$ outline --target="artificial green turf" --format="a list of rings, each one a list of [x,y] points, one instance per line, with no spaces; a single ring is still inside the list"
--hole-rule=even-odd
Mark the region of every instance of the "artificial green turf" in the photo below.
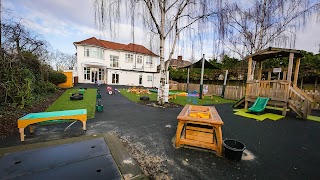
[[[78,89],[68,89],[48,108],[47,107],[46,112],[57,111],[67,110],[82,109],[87,109],[87,115],[88,119],[93,118],[95,113],[96,96],[97,92],[96,89],[87,89],[85,93],[84,92],[84,96],[83,100],[70,100],[70,97],[72,93],[77,93],[78,91]]]
[[[258,121],[262,121],[266,119],[269,119],[275,121],[279,120],[283,118],[284,118],[284,116],[276,114],[271,113],[267,113],[259,115],[255,114],[249,113],[249,110],[247,109],[236,109],[232,110],[236,113],[233,114],[241,116],[248,118],[254,119]]]
[[[157,99],[157,93],[145,94],[141,95],[132,93],[131,92],[127,92],[127,89],[120,89],[120,91],[119,89],[120,93],[130,100],[134,102],[138,102],[140,101],[140,97],[143,96],[148,96],[150,99],[150,101],[156,101]]]
[[[212,101],[209,96],[205,96],[205,99],[200,99],[197,97],[178,96],[177,97],[176,95],[177,99],[170,99],[169,102],[171,102],[182,105],[191,104],[203,105],[208,104],[230,103],[234,102],[233,100],[229,100],[216,96],[215,95]],[[150,99],[150,101],[156,101],[157,99],[157,93],[152,93],[149,95],[150,94],[139,95],[128,92],[127,93],[127,89],[120,89],[120,93],[130,100],[135,102],[139,102],[141,96],[148,96]]]

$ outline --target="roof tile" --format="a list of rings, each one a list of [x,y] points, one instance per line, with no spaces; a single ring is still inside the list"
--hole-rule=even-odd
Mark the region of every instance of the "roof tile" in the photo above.
[[[114,42],[103,40],[98,39],[94,37],[92,37],[90,38],[82,41],[76,42],[73,43],[75,44],[92,45],[102,47],[109,49],[127,51],[134,52],[144,54],[158,57],[159,56],[153,53],[153,52],[141,45],[131,43],[129,44],[128,45]]]

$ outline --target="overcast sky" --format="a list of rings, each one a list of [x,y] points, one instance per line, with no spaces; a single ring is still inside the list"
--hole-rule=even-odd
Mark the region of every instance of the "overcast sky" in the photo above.
[[[102,39],[114,41],[127,44],[132,42],[131,31],[130,24],[122,24],[119,30],[119,36],[115,39],[111,39],[97,30],[94,24],[94,19],[93,4],[92,0],[3,0],[3,6],[11,11],[3,13],[4,18],[9,18],[22,19],[21,21],[24,25],[42,35],[51,45],[53,49],[57,49],[63,52],[73,54],[76,52],[73,42],[80,41],[94,36]],[[320,41],[320,23],[316,23],[315,19],[312,19],[312,23],[302,31],[297,34],[296,50],[297,49],[318,53]],[[145,37],[141,29],[135,29],[136,33],[139,37],[135,37],[135,43],[141,44],[147,46]],[[206,48],[203,53],[211,57],[213,51]],[[186,58],[191,54],[185,54]]]

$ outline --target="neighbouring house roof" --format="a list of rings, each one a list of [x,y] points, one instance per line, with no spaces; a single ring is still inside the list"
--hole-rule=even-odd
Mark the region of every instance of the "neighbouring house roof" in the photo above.
[[[78,44],[85,45],[92,45],[102,47],[108,49],[116,50],[133,52],[138,53],[144,54],[157,57],[160,57],[145,47],[141,45],[131,43],[126,45],[127,44],[123,44],[109,41],[103,40],[98,39],[94,37],[92,37],[90,38],[82,41],[76,42],[74,42],[74,45],[80,45]]]
[[[170,60],[169,60],[165,63],[169,63],[169,66],[173,67],[180,68],[191,65],[192,63],[189,61],[176,59],[172,59]]]

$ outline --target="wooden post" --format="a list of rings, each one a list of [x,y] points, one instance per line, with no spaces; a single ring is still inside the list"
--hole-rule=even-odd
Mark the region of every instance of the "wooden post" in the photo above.
[[[296,63],[295,71],[294,76],[293,86],[296,87],[297,85],[298,76],[299,72],[300,60],[302,58],[298,57]]]
[[[294,53],[290,53],[289,58],[288,72],[287,77],[287,81],[289,82],[289,86],[291,82],[292,72],[293,65]]]
[[[250,80],[252,80],[251,76],[252,70],[252,57],[250,57],[248,61],[248,68],[247,81]]]
[[[262,61],[258,64],[260,65],[259,68],[258,80],[260,81],[262,76]]]
[[[251,56],[248,60],[248,68],[247,77],[247,81],[252,80],[251,76],[252,68],[252,58]],[[250,92],[249,91],[249,85],[247,82],[246,87],[246,96],[248,96]],[[249,108],[248,107],[248,101],[245,100],[245,109]]]
[[[283,80],[287,80],[286,79],[287,72],[285,71],[283,71]]]
[[[35,133],[34,132],[34,126],[33,125],[29,125],[30,133],[31,134]]]
[[[190,72],[190,68],[188,68],[187,81],[187,83],[186,92],[190,91],[189,90],[189,78]]]
[[[20,136],[21,141],[24,141],[25,140],[24,129],[25,128],[19,128]]]
[[[270,71],[268,71],[268,80],[271,80],[271,76],[272,72]]]

